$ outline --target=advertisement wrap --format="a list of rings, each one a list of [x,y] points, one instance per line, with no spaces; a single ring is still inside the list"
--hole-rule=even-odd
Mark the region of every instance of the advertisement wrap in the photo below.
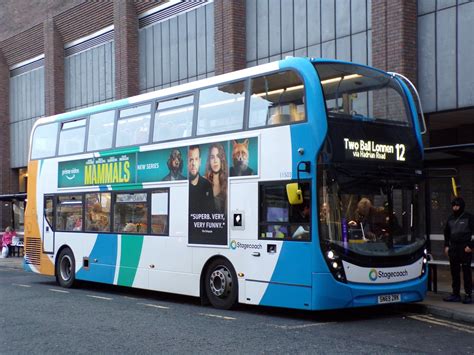
[[[198,244],[227,245],[228,241],[228,213],[227,209],[228,201],[228,184],[229,178],[238,178],[258,175],[258,136],[242,139],[142,152],[122,153],[72,161],[58,162],[58,188],[65,188],[100,185],[121,185],[167,181],[188,181],[189,191],[189,213],[188,218],[189,244]]]

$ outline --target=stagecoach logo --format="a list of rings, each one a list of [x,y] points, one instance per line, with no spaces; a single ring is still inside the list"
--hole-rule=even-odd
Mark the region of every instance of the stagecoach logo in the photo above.
[[[246,243],[237,242],[234,240],[232,240],[230,244],[230,249],[234,250],[237,249],[237,248],[246,250],[247,249],[261,249],[264,247],[260,244],[256,244]]]
[[[408,276],[408,270],[398,271],[393,271],[387,272],[374,269],[371,269],[368,276],[371,281],[376,281],[378,278],[390,280],[391,278],[395,278],[404,277]]]

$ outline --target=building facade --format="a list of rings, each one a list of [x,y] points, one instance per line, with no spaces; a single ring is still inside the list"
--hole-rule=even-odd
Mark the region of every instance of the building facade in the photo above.
[[[456,169],[458,183],[470,209],[474,209],[474,148],[474,72],[471,68],[474,55],[474,37],[470,28],[474,20],[474,2],[467,0],[212,0],[189,1],[179,0],[157,1],[5,0],[0,10],[0,121],[2,125],[0,159],[0,194],[8,195],[26,192],[28,148],[31,128],[38,118],[110,101],[292,56],[326,57],[351,61],[401,73],[409,78],[418,87],[428,126],[425,143],[432,150],[427,156],[427,167]],[[432,216],[431,234],[441,234],[442,222],[450,209],[451,185],[446,176],[430,181],[429,203]],[[20,228],[22,203],[13,197],[4,199],[0,210],[3,229],[16,216],[15,225]]]

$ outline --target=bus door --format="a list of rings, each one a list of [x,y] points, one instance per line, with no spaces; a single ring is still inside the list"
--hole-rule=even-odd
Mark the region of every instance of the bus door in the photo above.
[[[55,200],[53,196],[45,196],[44,204],[43,223],[42,233],[43,237],[43,252],[48,253],[54,253],[54,228],[53,230],[54,222],[54,213],[55,207],[54,209]]]

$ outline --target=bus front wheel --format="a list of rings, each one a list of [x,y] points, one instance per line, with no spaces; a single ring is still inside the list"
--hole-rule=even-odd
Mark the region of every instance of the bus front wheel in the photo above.
[[[206,274],[205,283],[206,294],[213,307],[220,309],[229,309],[233,307],[237,301],[238,291],[237,276],[231,263],[225,259],[217,259],[212,261],[207,269]]]
[[[61,251],[57,260],[56,267],[56,279],[59,285],[66,288],[70,288],[73,286],[75,279],[75,260],[72,252],[70,248],[66,248]]]

